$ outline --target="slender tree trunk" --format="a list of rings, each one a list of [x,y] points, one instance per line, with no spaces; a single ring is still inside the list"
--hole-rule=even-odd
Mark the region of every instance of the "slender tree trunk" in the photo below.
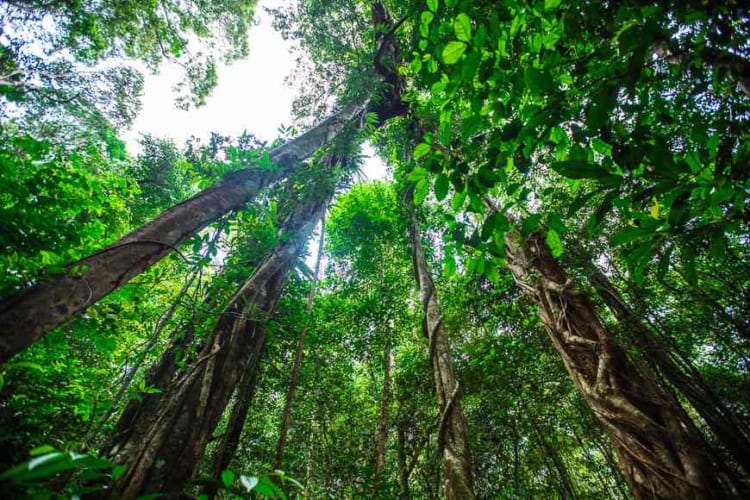
[[[598,294],[624,328],[631,340],[641,351],[650,364],[664,376],[691,404],[730,454],[746,473],[750,472],[750,441],[747,427],[730,408],[726,406],[705,381],[699,371],[687,360],[677,354],[635,315],[611,281],[596,266],[592,265],[592,283]]]
[[[188,238],[225,214],[240,208],[256,197],[260,190],[288,175],[303,160],[338,136],[349,125],[360,121],[369,104],[369,100],[344,109],[304,134],[271,151],[270,160],[274,167],[245,169],[227,174],[223,180],[168,210],[149,223],[137,229],[105,248],[68,266],[66,272],[50,277],[5,300],[0,303],[0,365],[51,330],[118,288],[169,254]]]
[[[386,338],[383,356],[383,367],[384,371],[383,382],[378,423],[375,447],[375,479],[376,487],[378,486],[382,477],[385,466],[385,454],[388,437],[390,396],[391,390],[391,371],[393,363],[390,338]]]
[[[438,430],[438,449],[444,456],[446,474],[445,497],[449,500],[465,500],[474,498],[472,468],[467,426],[460,402],[460,387],[455,375],[447,333],[443,323],[433,280],[427,264],[421,241],[421,234],[418,214],[413,205],[412,190],[408,190],[405,199],[406,209],[410,212],[411,218],[410,232],[414,270],[422,299],[423,313],[423,331],[429,342],[429,349],[440,412],[440,418]]]
[[[282,469],[284,454],[288,433],[291,423],[292,412],[296,389],[298,385],[302,365],[304,358],[304,350],[309,328],[307,324],[303,328],[297,342],[294,360],[286,396],[285,405],[282,416],[274,461],[274,469]],[[321,231],[318,244],[318,250],[309,293],[307,300],[306,311],[309,320],[313,307],[315,294],[316,294],[322,260],[323,250],[325,242],[325,217],[321,221]]]
[[[506,236],[506,249],[508,265],[519,287],[538,304],[542,321],[555,347],[560,354],[579,391],[611,437],[621,468],[634,496],[638,499],[655,498],[702,498],[730,496],[735,493],[719,481],[719,472],[712,464],[706,453],[701,435],[675,398],[661,387],[647,368],[632,363],[614,341],[597,316],[593,303],[575,289],[559,264],[553,257],[541,234],[536,232],[525,238],[510,231]]]
[[[408,456],[406,448],[407,444],[406,434],[405,421],[400,421],[397,430],[397,457],[399,488],[399,500],[411,500],[411,494],[409,484],[409,477],[411,472],[408,468]]]
[[[534,423],[534,431],[537,436],[538,441],[548,460],[551,461],[558,477],[558,488],[561,498],[566,499],[575,499],[576,495],[572,480],[562,458],[554,446],[550,445],[543,433]]]
[[[304,244],[325,207],[325,201],[311,200],[301,204],[294,210],[285,227],[291,237],[282,242],[274,249],[237,293],[222,313],[198,358],[172,383],[164,396],[157,416],[147,428],[135,435],[125,457],[126,472],[113,484],[109,497],[129,499],[147,493],[158,492],[178,496],[193,477],[205,447],[232,394],[255,354],[262,352],[265,338],[262,322],[276,302],[278,294],[289,270],[293,267]]]

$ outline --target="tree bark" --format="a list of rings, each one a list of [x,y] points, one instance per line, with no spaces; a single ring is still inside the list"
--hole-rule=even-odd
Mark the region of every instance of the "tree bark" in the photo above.
[[[306,324],[302,330],[297,342],[294,360],[286,396],[285,404],[280,425],[279,434],[274,462],[274,469],[282,469],[284,454],[288,433],[291,423],[292,412],[296,389],[298,385],[302,364],[304,360],[304,349],[309,328]],[[318,246],[318,250],[309,293],[306,306],[306,313],[308,317],[308,321],[313,308],[322,261],[323,249],[325,242],[325,217],[321,221],[321,231]]]
[[[390,338],[386,338],[383,356],[383,366],[384,372],[377,431],[375,447],[375,480],[376,488],[379,484],[385,467],[385,454],[388,437],[390,396],[391,390],[391,371],[393,363]]]
[[[213,478],[218,482],[224,470],[228,469],[237,450],[251,404],[256,392],[259,368],[264,346],[259,343],[238,385],[236,393],[236,400],[229,417],[226,430],[214,454],[211,469]],[[211,496],[216,493],[211,491]]]
[[[649,369],[630,361],[623,350],[619,348],[597,316],[594,304],[574,288],[561,266],[552,256],[542,234],[535,232],[525,239],[513,231],[506,234],[506,252],[508,265],[518,286],[539,306],[540,316],[553,344],[560,354],[578,390],[610,435],[622,471],[636,499],[657,498],[704,498],[737,494],[719,480],[720,471],[715,468],[705,451],[702,436],[674,397],[659,386]]]
[[[325,207],[329,194],[322,199],[310,200],[299,205],[287,221],[285,228],[290,237],[276,247],[235,295],[220,316],[200,355],[168,388],[156,417],[143,431],[132,435],[132,442],[123,447],[127,452],[118,456],[118,461],[126,463],[126,472],[113,484],[109,497],[131,499],[146,493],[164,493],[168,495],[179,495],[192,478],[208,441],[242,375],[264,347],[265,333],[261,324],[275,304],[286,276],[293,267],[304,244]]]
[[[598,267],[592,265],[592,283],[597,293],[620,323],[626,328],[626,332],[635,345],[640,348],[645,358],[686,398],[737,463],[746,473],[750,473],[750,441],[747,427],[706,383],[698,370],[687,360],[677,354],[634,314],[617,289]]]
[[[412,245],[412,255],[415,274],[422,299],[423,313],[423,331],[429,342],[429,349],[440,412],[440,419],[438,429],[438,449],[444,458],[446,474],[445,498],[449,500],[474,499],[471,454],[469,445],[467,424],[460,403],[460,387],[455,375],[447,333],[443,323],[433,280],[427,264],[421,241],[421,234],[418,214],[413,205],[412,190],[408,190],[405,199],[406,208],[411,216],[410,234]]]
[[[264,168],[249,168],[227,174],[223,180],[168,210],[149,223],[135,230],[111,245],[68,266],[66,271],[34,285],[0,303],[0,365],[32,344],[49,331],[63,323],[132,279],[169,254],[187,239],[226,213],[240,208],[253,199],[265,187],[285,177],[303,160],[335,138],[350,124],[361,120],[369,105],[369,100],[346,108],[307,132],[270,152],[270,160],[274,167]]]

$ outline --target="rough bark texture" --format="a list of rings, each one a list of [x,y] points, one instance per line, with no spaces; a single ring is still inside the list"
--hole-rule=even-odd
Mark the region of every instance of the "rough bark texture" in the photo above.
[[[447,333],[443,323],[433,280],[427,264],[421,241],[421,234],[418,215],[413,206],[412,196],[410,191],[405,198],[406,207],[411,214],[410,234],[412,243],[412,254],[415,273],[422,299],[423,313],[423,331],[429,342],[429,349],[440,412],[438,431],[438,449],[443,454],[446,474],[445,491],[445,498],[449,500],[463,500],[476,498],[473,491],[472,461],[469,445],[467,424],[461,408],[460,399],[460,387],[455,375]]]
[[[126,472],[112,487],[109,496],[115,498],[134,498],[145,493],[157,492],[179,496],[194,475],[205,446],[240,380],[258,353],[262,352],[265,338],[262,322],[275,305],[279,291],[289,271],[294,265],[304,244],[325,207],[325,200],[305,202],[295,210],[285,225],[286,232],[292,236],[281,243],[272,251],[224,309],[198,358],[171,383],[161,402],[157,415],[147,427],[132,435],[132,440],[122,447],[115,458],[126,465]]]
[[[700,433],[674,397],[659,386],[648,368],[632,363],[614,341],[597,316],[594,304],[574,288],[559,263],[555,260],[540,233],[533,233],[526,239],[511,231],[506,236],[506,248],[508,265],[519,287],[538,304],[542,321],[553,344],[560,354],[578,390],[610,435],[620,466],[633,494],[637,499],[656,498],[710,498],[733,495],[719,482],[718,473],[706,453]]]
[[[737,463],[746,473],[750,473],[750,432],[745,424],[737,416],[719,397],[705,381],[699,371],[687,360],[671,349],[648,327],[635,315],[611,281],[597,267],[593,266],[592,282],[598,294],[616,318],[625,328],[630,339],[641,351],[650,364],[686,398]]]
[[[260,363],[263,353],[264,344],[259,343],[238,385],[236,393],[236,400],[229,417],[226,429],[213,456],[211,471],[213,477],[216,481],[220,480],[222,471],[228,469],[237,450],[251,404],[256,391]],[[278,293],[274,292],[278,299],[280,288]]]
[[[285,401],[285,405],[281,420],[274,462],[274,469],[282,469],[284,454],[288,433],[291,423],[292,412],[296,389],[298,385],[301,368],[304,360],[304,349],[309,328],[305,324],[298,338],[295,354]],[[318,250],[306,306],[306,312],[308,319],[312,311],[319,277],[325,240],[325,218],[321,222],[321,231],[318,243]]]
[[[0,364],[33,343],[46,333],[61,324],[133,278],[166,256],[187,239],[223,215],[241,207],[253,199],[261,189],[289,174],[298,163],[335,138],[353,121],[359,121],[369,106],[367,102],[347,107],[306,133],[273,150],[270,155],[271,162],[279,167],[272,169],[250,168],[230,173],[223,180],[168,210],[149,223],[130,233],[111,245],[69,266],[66,272],[49,278],[0,303]]]
[[[177,360],[181,358],[193,342],[195,332],[192,325],[185,325],[181,334],[173,339],[170,345],[155,364],[151,366],[145,378],[147,387],[158,389],[158,393],[141,394],[139,398],[132,398],[125,407],[118,420],[114,430],[101,447],[99,452],[101,456],[112,458],[123,454],[123,448],[135,436],[142,434],[151,423],[157,414],[162,395],[174,378],[178,370]]]

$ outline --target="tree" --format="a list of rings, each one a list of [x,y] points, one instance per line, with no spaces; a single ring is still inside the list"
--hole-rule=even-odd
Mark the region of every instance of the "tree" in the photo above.
[[[698,498],[724,489],[728,495],[737,494],[732,483],[720,486],[720,481],[726,481],[711,464],[711,458],[706,453],[699,433],[674,397],[660,387],[653,374],[642,366],[637,366],[614,341],[597,317],[593,304],[573,286],[566,274],[554,259],[542,236],[536,232],[524,237],[516,233],[508,233],[506,240],[509,267],[518,285],[539,304],[541,317],[553,343],[562,356],[576,385],[594,412],[610,433],[621,467],[633,493],[638,498],[652,496],[667,498],[678,496]]]
[[[156,413],[142,433],[132,436],[129,442],[121,443],[117,447],[118,461],[126,463],[126,471],[109,492],[109,496],[130,498],[145,492],[181,492],[194,475],[205,447],[233,391],[243,377],[248,381],[262,354],[265,342],[263,320],[273,309],[280,295],[286,276],[294,265],[308,237],[319,220],[338,178],[334,169],[329,179],[319,179],[289,213],[283,227],[287,235],[266,258],[225,307],[199,355],[168,388]]]
[[[435,287],[427,265],[421,240],[421,234],[417,212],[413,207],[412,194],[405,197],[406,210],[411,214],[410,232],[415,275],[419,286],[424,317],[423,332],[429,343],[429,351],[432,364],[437,396],[441,413],[437,432],[438,440],[438,449],[444,456],[446,472],[445,494],[447,498],[474,498],[473,485],[473,476],[468,431],[460,402],[460,386],[455,374],[448,337],[443,323]]]

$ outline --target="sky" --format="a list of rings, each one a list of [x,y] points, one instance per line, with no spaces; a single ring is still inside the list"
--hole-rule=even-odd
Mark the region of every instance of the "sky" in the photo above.
[[[160,137],[170,137],[180,144],[193,135],[205,140],[213,132],[231,136],[239,136],[244,130],[270,142],[276,137],[279,125],[291,125],[291,108],[295,90],[284,81],[293,69],[294,59],[290,52],[290,43],[283,40],[280,34],[273,30],[270,17],[262,7],[281,4],[280,0],[262,0],[256,8],[257,25],[252,28],[249,35],[250,54],[248,58],[218,69],[218,84],[204,106],[186,111],[178,109],[175,105],[173,87],[181,78],[181,69],[172,63],[162,64],[159,74],[146,74],[142,108],[130,130],[123,134],[129,150],[136,153],[138,149],[137,140],[141,133],[148,133]],[[366,146],[364,152],[369,158],[365,163],[363,170],[368,179],[381,179],[385,177],[385,167],[379,159],[375,158],[372,148]]]

